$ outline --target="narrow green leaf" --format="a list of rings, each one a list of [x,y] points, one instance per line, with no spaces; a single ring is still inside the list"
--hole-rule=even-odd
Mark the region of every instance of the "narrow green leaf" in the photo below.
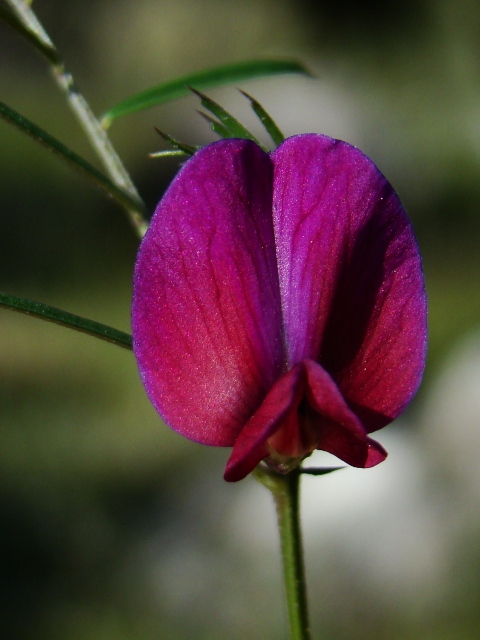
[[[75,315],[60,309],[41,303],[3,293],[0,293],[0,306],[18,312],[58,324],[65,327],[79,331],[127,349],[132,349],[132,339],[131,335],[95,321]]]
[[[179,141],[174,138],[156,127],[154,128],[157,132],[163,139],[174,147],[174,149],[182,151],[185,154],[192,156],[199,148]]]
[[[283,134],[272,118],[260,103],[254,98],[241,89],[240,91],[250,102],[253,110],[261,122],[272,139],[275,145],[281,144],[285,139]]]
[[[253,141],[260,146],[259,142],[252,133],[245,128],[238,120],[217,103],[201,92],[191,87],[188,88],[201,99],[202,106],[213,114],[227,130],[231,133],[231,137],[249,139]]]
[[[226,126],[219,122],[209,115],[200,111],[196,112],[207,121],[214,132],[222,138],[231,138],[235,136],[231,132]]]
[[[218,86],[250,80],[255,78],[290,73],[310,75],[308,71],[302,65],[295,61],[269,60],[259,60],[227,65],[206,70],[184,76],[155,86],[132,96],[112,107],[101,116],[101,124],[106,129],[118,118],[188,95],[187,85],[192,85],[200,89],[206,89]]]
[[[59,64],[60,62],[56,49],[52,46],[42,41],[37,34],[26,27],[14,14],[0,6],[0,19],[11,27],[31,44],[51,62],[54,64]]]
[[[114,199],[123,207],[129,211],[133,209],[145,216],[145,212],[141,204],[135,200],[125,191],[116,185],[107,177],[92,165],[65,145],[20,114],[0,101],[0,118],[11,124],[45,147],[81,173]]]

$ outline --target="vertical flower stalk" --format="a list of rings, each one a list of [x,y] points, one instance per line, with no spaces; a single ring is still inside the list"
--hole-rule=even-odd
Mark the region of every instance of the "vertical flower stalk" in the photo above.
[[[291,640],[311,640],[308,610],[305,568],[301,530],[299,498],[300,488],[300,473],[297,468],[284,476],[270,471],[264,467],[258,466],[254,473],[255,477],[270,490],[275,501],[280,538],[286,598]]]

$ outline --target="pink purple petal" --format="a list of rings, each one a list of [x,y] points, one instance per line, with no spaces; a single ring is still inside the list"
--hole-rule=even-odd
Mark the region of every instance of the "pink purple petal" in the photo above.
[[[403,411],[417,389],[423,372],[426,348],[426,302],[420,258],[409,220],[394,190],[370,159],[350,145],[324,136],[309,134],[289,138],[273,153],[274,173],[273,210],[283,314],[289,365],[308,357],[319,362],[335,380],[348,402],[356,411],[369,431],[382,427]]]
[[[298,424],[297,410],[305,391],[305,379],[303,367],[300,362],[282,376],[272,387],[260,407],[244,426],[237,438],[231,455],[227,463],[224,478],[228,481],[236,481],[243,478],[254,469],[257,464],[270,453],[266,442],[270,436],[280,429],[282,425],[291,421]]]
[[[308,359],[296,364],[274,384],[264,401],[239,434],[226,467],[225,479],[229,481],[240,480],[253,470],[258,463],[266,457],[274,467],[276,461],[281,467],[281,460],[300,460],[317,448],[332,453],[352,466],[361,467],[371,467],[383,461],[387,454],[379,444],[367,436],[367,432],[358,418],[349,408],[336,384],[325,370],[318,364]]]
[[[426,301],[420,259],[410,222],[393,188],[368,158],[351,145],[320,135],[310,134],[287,139],[270,157],[249,140],[227,140],[202,148],[181,170],[158,207],[139,253],[135,273],[132,319],[135,352],[145,388],[156,409],[171,427],[193,440],[217,446],[234,446],[225,474],[227,480],[243,479],[264,457],[279,469],[300,461],[316,448],[328,451],[353,466],[368,467],[380,463],[387,455],[381,446],[366,435],[399,416],[416,391],[423,371],[426,347]]]
[[[135,271],[132,319],[135,352],[143,382],[153,404],[167,423],[185,436],[202,443],[221,446],[232,445],[236,437],[282,371],[284,360],[278,286],[271,211],[272,193],[272,167],[269,157],[250,141],[234,140],[215,143],[200,150],[181,170],[158,207],[140,249]]]

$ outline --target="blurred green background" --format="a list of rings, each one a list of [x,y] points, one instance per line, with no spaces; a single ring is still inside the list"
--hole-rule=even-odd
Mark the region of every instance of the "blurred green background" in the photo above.
[[[34,7],[97,114],[133,93],[164,80],[209,66],[261,57],[291,57],[303,61],[317,78],[280,77],[241,84],[267,108],[287,135],[311,130],[348,140],[372,157],[397,190],[411,216],[423,254],[430,309],[430,351],[424,386],[403,418],[378,435],[390,454],[384,465],[368,471],[349,470],[304,482],[304,520],[313,635],[321,639],[472,640],[480,634],[480,474],[477,455],[480,445],[480,5],[472,0],[406,0],[314,2],[310,0],[241,0],[237,3],[185,0],[35,0]],[[231,486],[221,480],[227,451],[204,448],[181,438],[164,426],[144,395],[132,353],[55,326],[0,309],[0,638],[35,640],[265,639],[286,637],[274,510],[266,491],[249,479]],[[33,142],[0,120],[0,291],[39,300],[128,331],[132,270],[138,243],[122,211]],[[95,158],[40,57],[5,25],[0,24],[0,98],[96,164]],[[178,168],[178,161],[148,159],[148,153],[162,147],[154,125],[190,143],[202,144],[214,138],[195,113],[198,102],[191,97],[120,120],[112,126],[111,135],[151,212]],[[232,87],[208,92],[250,126],[256,126],[243,97]]]

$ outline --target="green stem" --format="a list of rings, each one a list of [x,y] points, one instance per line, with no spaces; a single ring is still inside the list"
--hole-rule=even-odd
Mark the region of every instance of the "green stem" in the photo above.
[[[299,502],[299,488],[300,472],[298,468],[285,475],[280,475],[260,466],[254,472],[255,477],[272,492],[276,505],[277,515],[281,544],[281,550],[283,561],[284,578],[291,640],[311,640],[308,617],[307,596],[300,521]]]
[[[101,126],[91,109],[88,103],[77,87],[72,76],[66,69],[58,54],[55,46],[26,0],[7,0],[13,12],[24,26],[37,36],[50,53],[47,57],[52,68],[54,78],[67,99],[68,103],[81,125],[112,181],[119,187],[127,192],[138,205],[134,207],[127,207],[127,211],[130,221],[139,236],[142,238],[148,227],[148,222],[145,214],[146,208],[124,165],[110,141],[107,133]]]
[[[99,187],[108,195],[117,201],[126,210],[137,210],[141,215],[141,210],[138,210],[138,204],[124,189],[119,188],[116,184],[100,171],[89,163],[83,158],[74,152],[65,145],[22,115],[0,101],[0,118],[14,126],[23,133],[27,135],[56,155]]]

